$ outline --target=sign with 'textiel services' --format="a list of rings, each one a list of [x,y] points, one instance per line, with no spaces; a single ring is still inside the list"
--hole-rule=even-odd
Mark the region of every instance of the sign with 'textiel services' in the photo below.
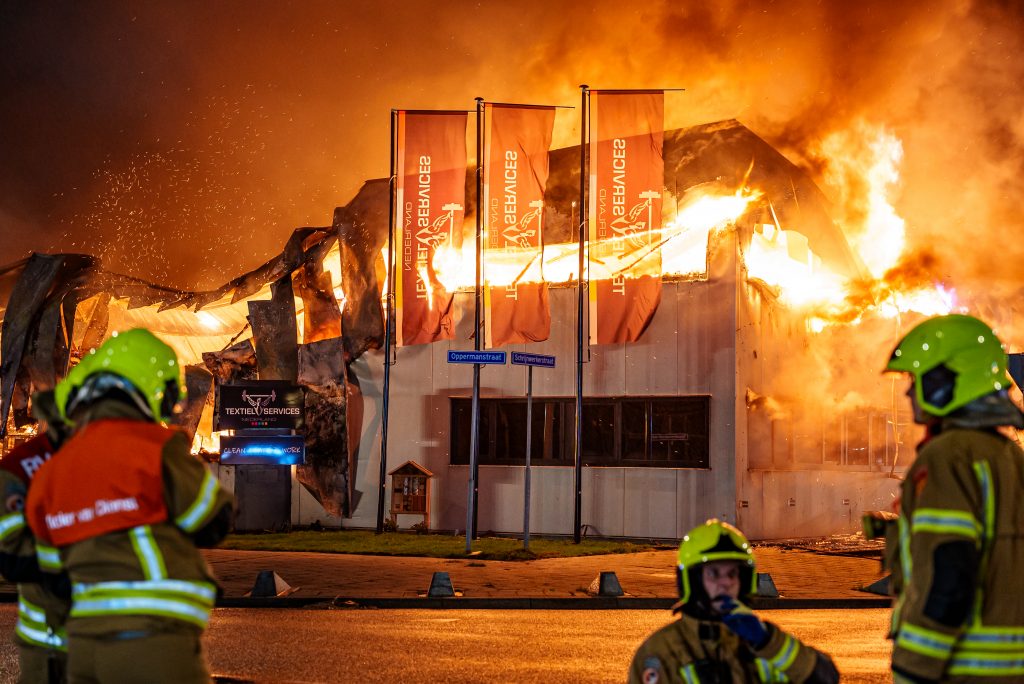
[[[220,430],[257,429],[285,429],[298,430],[302,428],[304,423],[304,397],[302,388],[287,382],[273,381],[251,381],[244,383],[221,385],[219,391],[218,419],[216,429]]]

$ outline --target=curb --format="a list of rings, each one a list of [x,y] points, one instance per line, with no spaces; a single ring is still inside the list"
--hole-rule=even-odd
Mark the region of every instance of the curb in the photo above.
[[[216,602],[217,608],[349,608],[408,609],[490,609],[513,610],[670,610],[678,599],[672,598],[609,597],[575,598],[491,598],[487,597],[473,598],[460,597],[450,598],[362,597],[297,597],[263,598],[223,597]],[[756,598],[751,603],[751,607],[758,610],[836,609],[869,609],[890,608],[891,600],[887,598]]]
[[[669,610],[677,603],[677,598],[647,597],[594,597],[582,598],[518,597],[510,598],[488,597],[421,598],[401,597],[301,597],[290,596],[261,598],[235,597],[219,597],[216,602],[216,608],[260,609],[265,608],[294,609],[317,608],[322,609],[345,608],[411,609],[485,609],[518,610]],[[756,597],[750,602],[755,610],[798,610],[805,609],[828,610],[891,608],[891,599],[886,597],[846,598],[778,598]],[[18,603],[17,592],[0,592],[0,604]]]

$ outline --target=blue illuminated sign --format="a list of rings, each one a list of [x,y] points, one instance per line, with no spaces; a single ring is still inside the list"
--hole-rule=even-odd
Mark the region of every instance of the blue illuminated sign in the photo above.
[[[304,437],[300,435],[281,435],[279,436],[222,436],[220,440],[220,463],[227,465],[299,465],[305,462]]]

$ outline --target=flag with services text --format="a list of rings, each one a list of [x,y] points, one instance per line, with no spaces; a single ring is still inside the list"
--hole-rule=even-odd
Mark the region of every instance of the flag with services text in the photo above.
[[[485,104],[486,127],[485,146],[484,206],[485,232],[484,270],[488,284],[484,290],[485,306],[485,347],[547,340],[550,332],[550,315],[547,285],[544,281],[542,264],[543,252],[542,226],[544,190],[549,170],[548,150],[551,143],[555,111],[553,107]]]
[[[398,272],[395,279],[396,341],[398,346],[421,344],[453,337],[452,305],[453,293],[448,291],[439,279],[438,270],[440,262],[457,263],[462,241],[467,160],[466,131],[468,114],[463,112],[400,111],[397,116],[396,233]]]
[[[590,214],[589,218],[590,324],[592,344],[605,344],[637,341],[650,322],[660,301],[661,271],[660,249],[664,174],[663,141],[664,91],[590,91]]]

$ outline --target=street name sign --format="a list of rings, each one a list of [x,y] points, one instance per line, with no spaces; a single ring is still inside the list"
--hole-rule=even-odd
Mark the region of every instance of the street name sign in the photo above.
[[[511,364],[516,365],[531,366],[547,368],[555,368],[556,357],[552,355],[547,355],[518,352],[511,352]]]
[[[501,351],[469,351],[449,350],[447,353],[447,363],[464,364],[505,365],[507,361],[507,352]]]

